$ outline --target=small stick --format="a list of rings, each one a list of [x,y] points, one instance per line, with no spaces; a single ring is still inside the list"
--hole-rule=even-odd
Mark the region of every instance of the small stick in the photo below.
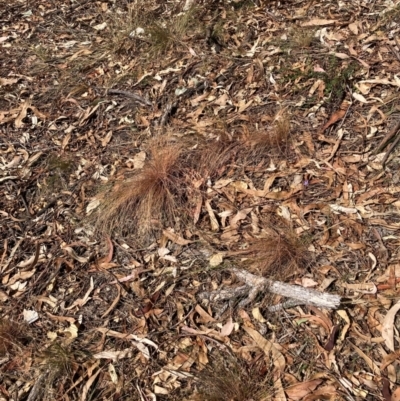
[[[383,138],[381,142],[373,153],[376,154],[383,150],[396,134],[397,132],[400,128],[400,119],[397,123],[389,133]]]
[[[385,164],[390,154],[394,149],[396,147],[400,140],[400,135],[398,135],[392,143],[388,149],[382,161],[382,165],[384,169],[385,165]],[[398,125],[400,129],[400,121]],[[400,130],[398,129],[397,129],[396,133]]]
[[[148,106],[152,106],[152,103],[148,100],[139,95],[136,94],[132,92],[116,89],[108,89],[107,93],[113,95],[120,95],[125,96],[129,98],[131,98],[144,105]]]
[[[177,104],[175,103],[168,103],[164,111],[160,120],[159,126],[162,127],[166,125],[168,119],[171,114],[172,109],[176,107]]]
[[[389,47],[393,54],[397,59],[399,62],[400,60],[400,56],[399,54],[395,49],[390,43],[388,43]]]

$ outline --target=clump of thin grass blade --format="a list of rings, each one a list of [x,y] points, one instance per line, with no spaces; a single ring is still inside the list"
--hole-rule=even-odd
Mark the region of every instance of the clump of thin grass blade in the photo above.
[[[182,145],[165,141],[156,141],[150,145],[149,154],[149,159],[141,170],[137,172],[131,177],[116,185],[112,190],[100,211],[98,224],[98,228],[109,232],[114,230],[126,233],[134,233],[140,236],[145,237],[155,230],[164,226],[173,226],[180,220],[184,219],[186,215],[187,197],[187,169],[184,149]]]
[[[193,399],[197,401],[265,401],[273,399],[273,386],[271,374],[265,374],[259,366],[247,364],[235,355],[219,352],[196,376],[196,382],[197,392]]]
[[[42,355],[43,361],[46,366],[55,376],[62,375],[71,374],[73,370],[77,368],[78,364],[75,358],[74,353],[67,348],[58,343],[53,343],[45,350],[44,350]]]
[[[152,54],[161,54],[166,52],[173,46],[179,45],[191,31],[193,33],[202,29],[203,25],[199,19],[198,16],[200,9],[196,7],[191,7],[184,12],[177,15],[174,15],[167,19],[160,18],[157,20],[149,21],[148,26],[145,28],[149,35],[147,39],[150,44],[149,52]]]
[[[81,368],[83,364],[89,360],[90,355],[87,351],[73,349],[70,344],[69,346],[54,342],[38,355],[38,361],[41,363],[42,371],[41,379],[38,379],[40,384],[39,388],[37,390],[42,400],[56,399],[63,396],[60,394],[58,398],[55,392],[55,383],[60,380],[63,384],[67,381],[71,381],[73,377]],[[62,389],[63,385],[61,383],[58,389]]]
[[[153,53],[157,53],[156,54],[165,52],[171,47],[175,40],[173,31],[169,27],[161,25],[160,23],[154,22],[148,29],[149,31],[152,48]]]
[[[286,114],[280,114],[275,120],[271,126],[266,129],[250,134],[246,133],[246,138],[254,152],[255,156],[266,154],[267,152],[272,156],[286,156],[289,150],[291,139],[291,125],[289,116]]]
[[[23,325],[13,321],[3,318],[0,321],[0,357],[20,351],[29,338],[27,332],[27,328]]]
[[[202,177],[214,179],[218,179],[227,174],[229,174],[229,170],[236,166],[240,163],[241,156],[244,156],[245,149],[239,141],[234,140],[230,140],[227,138],[222,138],[212,141],[207,141],[201,144],[195,160],[196,166],[196,170],[199,171]],[[240,151],[242,151],[243,155],[240,155]]]
[[[245,264],[249,264],[248,269],[253,272],[268,277],[284,280],[296,273],[305,269],[310,265],[312,259],[310,253],[307,248],[307,241],[298,236],[295,232],[288,227],[282,226],[273,228],[269,227],[265,228],[257,238],[250,238],[247,242],[247,248],[237,251],[230,252],[233,255],[243,255],[246,257]]]

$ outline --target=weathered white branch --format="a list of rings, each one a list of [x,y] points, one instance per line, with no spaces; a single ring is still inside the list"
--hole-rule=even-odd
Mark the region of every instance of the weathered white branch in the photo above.
[[[211,301],[224,301],[247,295],[247,298],[243,300],[239,303],[239,307],[243,307],[255,299],[258,293],[263,292],[270,292],[285,297],[296,300],[296,304],[306,304],[329,309],[335,309],[340,306],[341,298],[339,295],[331,294],[315,290],[268,279],[263,277],[257,276],[244,270],[234,268],[228,269],[235,274],[239,280],[245,283],[245,285],[237,288],[208,292],[199,293],[199,298],[203,299],[207,299]]]

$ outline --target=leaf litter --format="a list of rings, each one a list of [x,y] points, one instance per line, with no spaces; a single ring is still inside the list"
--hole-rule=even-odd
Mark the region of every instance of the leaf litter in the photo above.
[[[398,288],[400,277],[398,257],[399,227],[399,117],[399,1],[355,2],[196,1],[176,2],[51,2],[40,0],[33,4],[10,1],[0,10],[0,139],[1,229],[0,346],[1,398],[37,400],[146,399],[229,400],[399,399]],[[265,292],[249,294],[250,283],[272,280],[341,297],[340,309],[326,309]],[[227,302],[205,302],[198,295],[215,294]]]

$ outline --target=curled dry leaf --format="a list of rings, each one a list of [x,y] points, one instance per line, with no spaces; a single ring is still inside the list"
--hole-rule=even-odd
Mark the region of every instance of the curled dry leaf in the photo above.
[[[212,208],[209,200],[208,199],[205,203],[206,208],[210,218],[211,227],[212,231],[218,231],[219,229],[219,224],[214,212]]]
[[[368,294],[374,294],[377,292],[377,288],[374,283],[356,283],[354,284],[342,283],[341,286],[348,289],[353,291],[356,292]]]
[[[77,255],[75,251],[72,248],[72,247],[64,243],[64,244],[61,245],[61,248],[65,251],[74,259],[81,263],[87,263],[89,259],[89,258],[82,257]]]
[[[393,353],[395,349],[394,344],[394,320],[396,315],[400,308],[400,301],[398,301],[388,312],[383,321],[382,326],[382,336],[385,340],[385,345],[389,348]]]
[[[232,318],[230,317],[227,322],[221,329],[221,335],[224,336],[228,336],[232,333],[234,326],[234,324]]]
[[[309,21],[305,22],[301,24],[302,27],[319,26],[332,25],[336,23],[338,21],[336,20],[332,20],[315,18]]]
[[[357,93],[353,93],[352,95],[354,98],[362,103],[368,103],[368,102],[363,95]]]
[[[337,312],[336,312],[346,323],[344,327],[342,328],[340,336],[338,340],[341,342],[345,339],[347,332],[350,327],[350,320],[346,311],[344,310],[337,310]]]
[[[351,208],[338,205],[334,204],[330,204],[329,207],[335,212],[340,212],[348,214],[352,214],[357,213],[358,210],[355,208]]]
[[[257,307],[252,309],[252,314],[254,318],[258,321],[262,323],[266,323],[267,321],[262,315],[260,310],[261,309]]]
[[[39,317],[38,313],[34,310],[28,310],[24,309],[23,313],[24,319],[28,324],[32,324],[33,323],[39,319]]]
[[[142,151],[141,151],[134,156],[133,159],[129,160],[132,164],[133,169],[140,169],[144,166],[146,158],[146,152]]]

